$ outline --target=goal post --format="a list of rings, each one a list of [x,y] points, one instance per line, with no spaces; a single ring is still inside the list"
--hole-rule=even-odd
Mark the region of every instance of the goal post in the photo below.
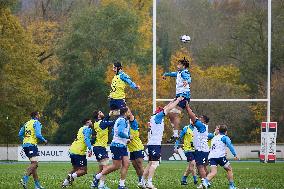
[[[268,37],[268,44],[267,75],[267,98],[263,99],[191,99],[191,101],[202,102],[263,102],[267,103],[266,123],[265,126],[266,127],[265,132],[262,132],[261,139],[261,144],[260,151],[265,154],[264,155],[264,162],[268,162],[268,155],[269,141],[271,142],[269,133],[270,117],[271,109],[270,105],[271,101],[271,95],[270,97],[271,91],[271,0],[268,0]],[[156,76],[156,68],[157,62],[156,57],[157,53],[156,52],[157,48],[156,43],[157,33],[156,33],[157,11],[157,0],[153,0],[153,21],[152,25],[153,41],[153,82],[153,98],[152,96],[153,102],[153,112],[155,112],[156,108],[157,101],[161,101],[164,102],[173,100],[171,99],[161,99],[157,98],[156,87],[157,89]],[[276,137],[274,137],[272,143],[274,142],[275,144],[273,151],[276,153]],[[262,123],[260,127],[262,131],[263,125]],[[276,130],[275,133],[276,135]]]

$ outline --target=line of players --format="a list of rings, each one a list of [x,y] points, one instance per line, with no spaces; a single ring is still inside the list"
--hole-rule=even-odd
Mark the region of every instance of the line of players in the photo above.
[[[161,143],[163,135],[164,125],[164,116],[169,115],[171,122],[174,126],[174,134],[172,139],[178,139],[178,130],[176,129],[179,124],[179,114],[182,109],[186,109],[187,113],[193,122],[194,130],[193,144],[195,148],[194,157],[192,152],[185,154],[190,154],[191,160],[196,159],[197,168],[200,176],[203,180],[202,187],[207,188],[211,179],[216,175],[217,171],[214,167],[219,164],[227,170],[230,183],[230,188],[234,188],[232,177],[232,170],[227,161],[225,155],[225,149],[226,145],[233,149],[230,143],[230,139],[225,135],[226,129],[221,130],[222,132],[213,138],[212,143],[210,160],[211,172],[207,175],[206,166],[209,148],[207,143],[208,131],[208,127],[206,124],[209,120],[205,115],[198,119],[189,107],[188,103],[190,99],[190,86],[191,79],[188,69],[189,63],[185,58],[177,62],[178,72],[165,73],[164,76],[169,76],[176,77],[176,98],[166,106],[157,110],[150,120],[148,140],[149,163],[143,172],[142,160],[144,156],[143,151],[144,147],[139,137],[138,124],[125,102],[125,84],[127,83],[132,89],[140,89],[122,70],[122,65],[118,62],[114,63],[113,69],[116,73],[111,83],[110,102],[111,114],[119,116],[119,118],[112,122],[107,116],[106,119],[101,111],[96,111],[94,114],[96,120],[94,124],[94,129],[96,132],[96,141],[92,150],[91,139],[93,125],[91,119],[85,119],[83,122],[84,126],[79,129],[76,140],[72,144],[70,148],[70,156],[73,167],[61,187],[69,186],[77,178],[87,173],[87,162],[85,153],[88,148],[89,157],[94,152],[99,163],[99,171],[94,176],[92,187],[107,188],[104,182],[107,174],[120,169],[121,176],[118,189],[125,189],[125,180],[129,164],[127,145],[130,152],[130,158],[139,178],[139,186],[146,188],[155,188],[152,183],[152,179],[159,162],[161,155]],[[23,140],[23,147],[26,154],[31,159],[31,164],[21,182],[24,188],[26,188],[29,175],[34,176],[35,184],[36,188],[42,188],[35,176],[37,165],[37,160],[35,154],[37,154],[37,138],[47,143],[45,139],[38,136],[38,129],[34,126],[40,124],[37,117],[32,116],[32,119],[21,128],[19,135]],[[113,125],[113,139],[110,148],[113,155],[113,163],[108,166],[108,159],[106,149],[108,138],[108,129]],[[236,156],[234,150],[230,151]],[[188,133],[180,132],[186,135]],[[182,180],[185,181],[185,176]]]

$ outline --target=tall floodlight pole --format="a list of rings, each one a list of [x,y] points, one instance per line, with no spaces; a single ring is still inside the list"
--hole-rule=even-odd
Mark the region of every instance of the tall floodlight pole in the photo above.
[[[156,108],[156,7],[157,3],[156,5],[156,0],[153,0],[153,20],[152,18],[153,22],[153,69],[152,67],[153,75],[153,98],[152,96],[153,100],[153,113],[155,112]]]
[[[268,70],[267,87],[267,116],[266,133],[266,140],[265,149],[266,147],[265,154],[265,162],[269,161],[268,160],[268,135],[269,131],[270,113],[270,106],[271,100],[270,91],[271,85],[270,87],[271,81],[271,0],[268,0]]]

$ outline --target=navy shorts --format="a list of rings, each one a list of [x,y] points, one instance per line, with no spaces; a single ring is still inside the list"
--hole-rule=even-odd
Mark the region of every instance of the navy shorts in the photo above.
[[[130,160],[134,160],[140,158],[144,158],[144,151],[142,150],[138,151],[136,151],[130,152]]]
[[[73,166],[78,167],[83,167],[87,166],[87,162],[86,155],[82,155],[70,154],[71,162]]]
[[[191,161],[195,160],[194,152],[189,151],[185,151],[185,155],[187,159],[187,162],[191,162]]]
[[[124,156],[128,156],[127,148],[126,147],[122,147],[110,146],[110,149],[113,155],[112,159],[115,160],[122,160],[123,155]]]
[[[113,99],[111,98],[109,102],[110,110],[116,110],[120,109],[124,107],[126,107],[126,103],[124,99]]]
[[[100,161],[104,159],[108,158],[108,152],[107,152],[105,147],[98,146],[94,146],[93,149],[93,151],[96,157],[97,161]]]
[[[148,145],[148,151],[149,157],[149,161],[159,161],[161,156],[161,145]]]
[[[183,109],[185,109],[186,105],[186,104],[190,102],[190,98],[184,98],[183,100],[179,102],[177,106],[178,106]],[[177,99],[179,96],[176,96]],[[182,96],[181,94],[180,96]]]
[[[197,151],[194,152],[194,153],[196,164],[197,165],[207,165],[208,161],[208,158],[209,152]]]
[[[33,157],[39,156],[38,151],[38,150],[37,146],[31,146],[27,147],[23,147],[23,149],[26,155],[29,159]]]
[[[210,166],[218,166],[218,165],[222,166],[222,167],[228,163],[229,163],[229,162],[226,157],[222,157],[218,158],[210,158],[209,161]]]

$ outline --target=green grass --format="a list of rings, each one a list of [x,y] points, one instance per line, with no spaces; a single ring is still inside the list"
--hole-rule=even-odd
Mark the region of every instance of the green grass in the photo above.
[[[238,188],[243,189],[279,189],[284,188],[284,163],[268,164],[262,164],[257,162],[253,163],[249,162],[233,162],[232,165],[234,170],[235,182]],[[160,189],[177,189],[196,188],[192,182],[192,178],[189,176],[189,186],[180,186],[180,179],[186,166],[186,162],[169,162],[163,161],[161,165],[157,169],[155,177],[153,181],[156,187]],[[67,173],[72,166],[68,163],[40,163],[38,172],[42,184],[47,189],[51,189],[60,188],[60,186]],[[0,189],[10,189],[21,188],[19,182],[20,179],[29,163],[16,163],[14,164],[0,164]],[[97,164],[90,162],[89,167],[88,174],[75,180],[72,189],[86,188],[90,188],[90,182],[92,179],[92,173],[97,170]],[[225,171],[221,168],[219,168],[219,173],[215,179],[214,177],[212,189],[228,189],[228,183],[226,178]],[[129,188],[136,188],[137,178],[134,170],[132,166],[130,166],[126,183]],[[119,181],[118,171],[107,176],[107,185],[112,189],[116,189]],[[29,179],[29,188],[34,188],[32,178]]]

